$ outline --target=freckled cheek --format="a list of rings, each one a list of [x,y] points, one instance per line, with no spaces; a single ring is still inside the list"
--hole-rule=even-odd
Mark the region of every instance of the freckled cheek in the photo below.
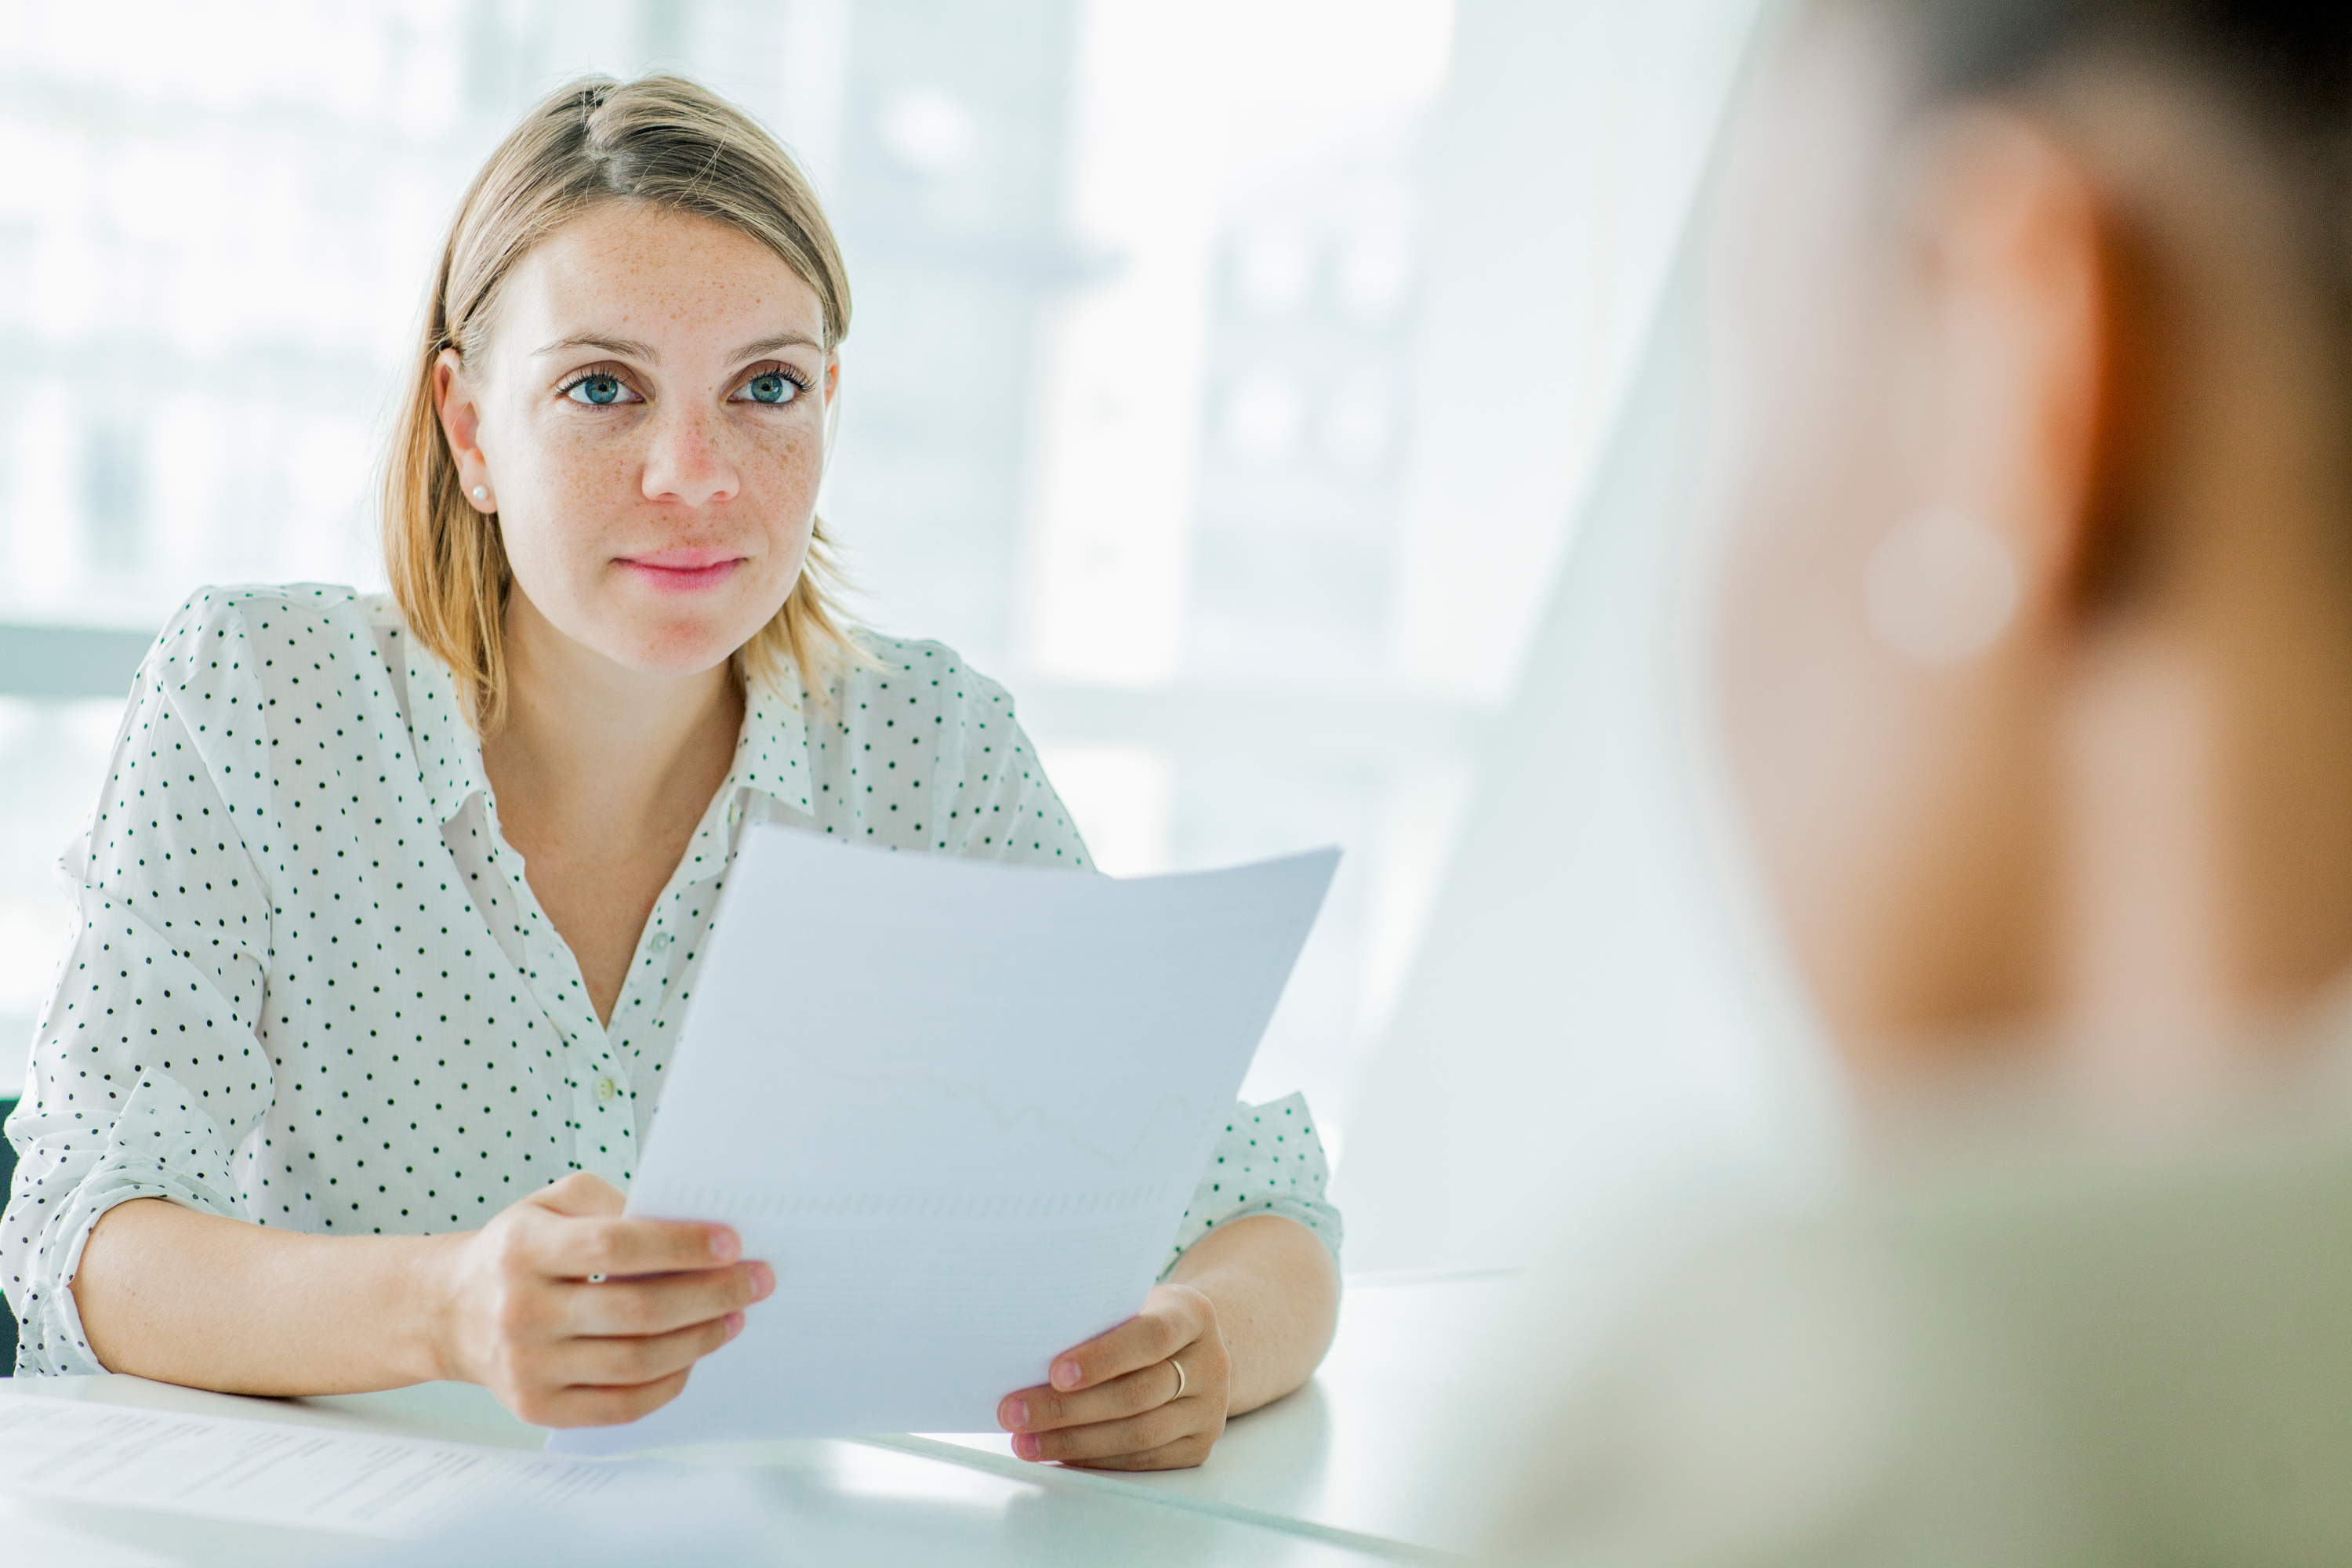
[[[636,442],[600,433],[578,429],[558,429],[542,444],[544,481],[551,495],[560,502],[574,507],[625,502],[641,495],[644,456]]]
[[[635,478],[643,467],[627,452],[625,443],[555,420],[520,421],[508,427],[521,437],[490,455],[500,483],[500,526],[509,557],[519,581],[535,601],[551,605],[593,593],[608,563],[609,523],[627,515],[638,494]]]
[[[560,417],[522,415],[502,423],[510,438],[485,447],[499,483],[502,510],[518,522],[528,513],[578,517],[582,512],[625,504],[637,493],[636,477],[642,470],[642,456],[630,440]]]
[[[823,471],[823,447],[814,433],[797,432],[760,443],[744,456],[746,496],[755,497],[777,549],[796,548],[808,533]]]

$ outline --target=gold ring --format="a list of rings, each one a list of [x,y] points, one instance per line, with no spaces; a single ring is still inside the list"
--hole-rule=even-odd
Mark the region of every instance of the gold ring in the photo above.
[[[1175,1399],[1180,1399],[1184,1396],[1186,1386],[1186,1375],[1180,1363],[1171,1357],[1169,1363],[1175,1371],[1179,1381],[1175,1393],[1171,1397],[1171,1403]]]

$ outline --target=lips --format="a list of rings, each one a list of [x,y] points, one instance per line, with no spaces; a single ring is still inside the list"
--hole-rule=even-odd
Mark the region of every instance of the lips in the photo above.
[[[689,592],[723,584],[748,560],[734,551],[713,548],[677,548],[617,558],[615,563],[640,583],[661,591]]]

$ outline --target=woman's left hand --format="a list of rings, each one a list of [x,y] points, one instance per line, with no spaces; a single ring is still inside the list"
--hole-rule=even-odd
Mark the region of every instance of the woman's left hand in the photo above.
[[[1026,1460],[1053,1460],[1087,1468],[1148,1469],[1187,1468],[1202,1463],[1225,1426],[1232,1364],[1211,1301],[1200,1289],[1166,1283],[1152,1289],[1141,1312],[1116,1328],[1053,1359],[1048,1384],[1011,1394],[999,1405],[999,1423],[1013,1434],[1013,1451]]]

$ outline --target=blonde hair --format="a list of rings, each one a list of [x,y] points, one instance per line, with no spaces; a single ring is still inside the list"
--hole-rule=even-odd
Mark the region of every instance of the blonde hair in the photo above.
[[[783,148],[752,119],[696,82],[660,74],[625,83],[601,77],[581,79],[541,100],[491,155],[461,201],[444,247],[392,437],[383,486],[383,538],[391,588],[412,635],[449,667],[478,731],[488,735],[504,721],[508,691],[502,622],[513,578],[496,519],[469,505],[440,423],[433,386],[436,360],[446,349],[473,364],[486,345],[501,285],[527,251],[563,225],[608,201],[639,200],[726,223],[771,249],[819,296],[828,354],[847,333],[850,293],[837,243],[811,186]],[[780,611],[734,655],[740,679],[779,679],[787,655],[809,689],[821,694],[835,663],[863,661],[837,598],[841,584],[822,520],[815,521],[806,563]]]

